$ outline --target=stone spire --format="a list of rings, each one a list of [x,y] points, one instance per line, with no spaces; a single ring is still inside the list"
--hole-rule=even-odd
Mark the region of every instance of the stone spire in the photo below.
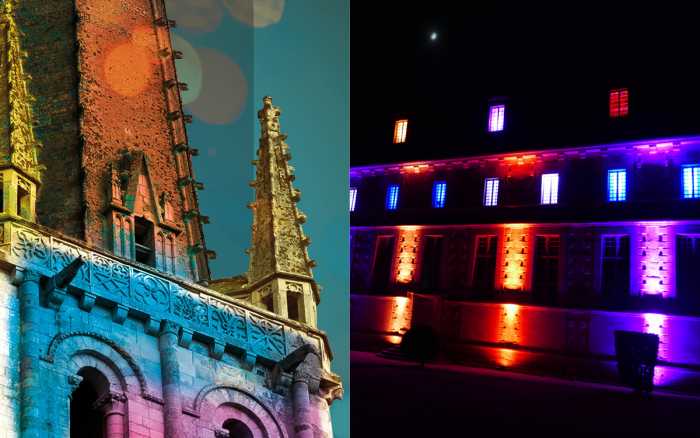
[[[9,0],[4,2],[0,23],[0,116],[3,120],[0,124],[0,168],[13,167],[34,182],[39,184],[42,169],[38,162],[38,151],[41,146],[34,136],[32,104],[36,100],[29,94],[27,82],[30,78],[24,71],[23,62],[27,54],[20,49],[20,35],[14,17],[15,1]]]
[[[29,92],[27,83],[30,78],[25,72],[23,63],[26,56],[20,46],[20,34],[15,19],[15,0],[6,0],[0,13],[0,186],[2,190],[2,197],[0,205],[0,212],[11,217],[19,217],[31,221],[36,221],[36,201],[37,189],[40,184],[43,167],[37,162],[40,145],[35,136],[32,106],[35,100]]]
[[[264,97],[263,107],[258,113],[261,129],[257,160],[252,161],[256,168],[256,178],[251,184],[256,190],[255,201],[248,205],[253,210],[252,247],[249,251],[250,259],[248,274],[248,283],[253,291],[252,296],[253,303],[281,315],[315,326],[316,318],[316,305],[319,300],[318,287],[312,277],[312,268],[316,263],[308,257],[307,249],[310,239],[303,234],[302,225],[307,218],[296,206],[302,192],[293,187],[294,169],[288,162],[291,158],[285,135],[280,132],[280,109],[272,104],[272,97]]]

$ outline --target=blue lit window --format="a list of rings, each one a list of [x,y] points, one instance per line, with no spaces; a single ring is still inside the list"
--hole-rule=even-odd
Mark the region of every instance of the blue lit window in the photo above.
[[[558,187],[559,177],[558,173],[552,173],[550,174],[543,174],[541,181],[541,204],[558,204]]]
[[[700,165],[687,165],[683,166],[683,170],[682,174],[683,180],[683,197],[687,199],[692,198],[700,198]]]
[[[446,182],[442,181],[435,181],[433,187],[433,194],[432,203],[434,208],[442,208],[445,206],[446,192]]]
[[[612,169],[608,171],[608,200],[611,202],[620,202],[626,200],[626,169]]]
[[[484,206],[497,206],[498,204],[499,178],[486,178],[484,186],[484,195],[483,202]]]
[[[349,194],[349,198],[350,212],[354,212],[355,210],[357,195],[357,189],[351,186]]]
[[[398,204],[399,190],[399,185],[393,184],[388,187],[387,191],[386,202],[386,208],[389,210],[395,210]]]

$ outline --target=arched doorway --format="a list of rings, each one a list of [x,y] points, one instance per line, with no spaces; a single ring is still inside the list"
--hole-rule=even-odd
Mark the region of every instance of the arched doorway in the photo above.
[[[70,438],[106,438],[104,424],[105,417],[102,406],[98,406],[98,401],[101,397],[109,392],[109,382],[96,368],[86,367],[81,369],[77,374],[83,378],[81,382],[71,395],[70,406]]]
[[[228,432],[228,438],[253,438],[253,434],[246,424],[239,420],[234,419],[230,419],[225,421],[223,425],[223,429]]]

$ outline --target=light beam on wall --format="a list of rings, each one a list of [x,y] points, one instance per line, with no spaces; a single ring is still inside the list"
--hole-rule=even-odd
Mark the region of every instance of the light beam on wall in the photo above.
[[[416,261],[419,251],[420,231],[419,227],[408,227],[399,227],[399,242],[398,259],[396,265],[396,279],[397,283],[406,284],[410,283],[415,279]]]
[[[506,290],[524,290],[526,283],[526,277],[528,270],[529,236],[529,227],[526,225],[506,225],[504,229],[504,244],[503,249],[504,253],[502,271],[502,287]]]

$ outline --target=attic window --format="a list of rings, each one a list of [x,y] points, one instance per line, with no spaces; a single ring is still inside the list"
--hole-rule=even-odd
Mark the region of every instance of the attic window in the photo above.
[[[154,235],[154,227],[152,222],[142,217],[135,217],[135,231],[134,235],[135,239],[135,260],[146,265],[155,266]]]
[[[398,143],[405,143],[406,139],[408,119],[403,119],[401,120],[396,120],[395,125],[393,143],[397,144]]]
[[[627,116],[629,111],[628,104],[628,97],[629,93],[627,88],[620,88],[611,90],[609,96],[609,102],[610,118],[616,118],[623,117]]]

